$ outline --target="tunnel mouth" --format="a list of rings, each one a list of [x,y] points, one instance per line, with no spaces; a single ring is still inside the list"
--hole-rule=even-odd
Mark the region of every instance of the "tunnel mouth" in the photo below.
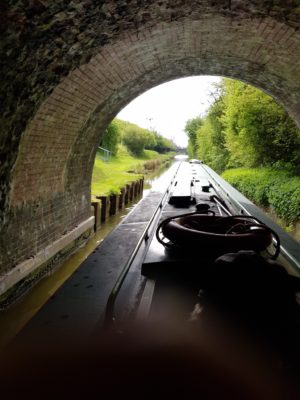
[[[299,95],[300,79],[297,68],[300,57],[299,50],[298,13],[293,5],[247,5],[236,7],[232,3],[221,9],[217,5],[179,4],[170,9],[164,1],[121,8],[114,4],[61,4],[48,6],[39,2],[3,6],[3,62],[1,69],[5,78],[1,93],[5,108],[1,121],[1,159],[0,184],[1,188],[0,227],[0,272],[5,276],[39,254],[46,254],[48,247],[75,231],[79,234],[81,224],[88,224],[91,216],[90,201],[91,177],[96,150],[100,137],[109,123],[126,104],[147,89],[176,78],[204,74],[226,76],[242,79],[266,91],[285,107],[291,116],[299,123]]]

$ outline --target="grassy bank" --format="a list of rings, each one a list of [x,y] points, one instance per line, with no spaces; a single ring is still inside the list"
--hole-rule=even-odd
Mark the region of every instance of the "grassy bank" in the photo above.
[[[96,155],[92,179],[92,196],[101,195],[117,194],[120,193],[120,189],[128,183],[136,180],[142,177],[145,172],[155,169],[173,157],[172,153],[162,155],[154,151],[149,150],[145,150],[142,156],[138,157],[132,157],[124,146],[120,146],[117,157],[112,157],[109,162],[105,162],[101,159],[99,154]]]
[[[269,168],[246,169],[245,168],[227,170],[222,174],[223,178],[256,204],[270,209],[282,221],[281,225],[291,231],[294,225],[300,220],[300,177],[292,175],[289,171],[281,170],[276,170]]]

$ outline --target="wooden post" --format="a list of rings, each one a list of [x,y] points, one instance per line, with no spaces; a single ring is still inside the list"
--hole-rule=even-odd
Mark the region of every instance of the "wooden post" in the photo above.
[[[140,179],[140,193],[142,194],[143,193],[144,185],[144,177]]]
[[[134,188],[134,194],[135,198],[139,196],[140,190],[139,185],[140,187],[140,183],[138,179],[135,183]]]
[[[97,201],[92,201],[92,208],[94,213],[95,219],[94,230],[95,232],[100,229],[101,225],[101,201],[99,200]]]
[[[130,184],[126,184],[125,200],[125,204],[128,204],[130,200]]]
[[[110,212],[110,198],[107,196],[96,196],[96,198],[101,200],[101,221],[104,222],[109,218]]]
[[[125,206],[125,199],[126,191],[126,187],[122,187],[124,188],[121,188],[121,192],[119,196],[119,210],[122,210]]]
[[[129,187],[129,201],[133,201],[134,197],[134,182],[132,182]]]
[[[114,194],[116,195],[110,195],[110,215],[114,215],[118,213],[119,209],[119,195]]]

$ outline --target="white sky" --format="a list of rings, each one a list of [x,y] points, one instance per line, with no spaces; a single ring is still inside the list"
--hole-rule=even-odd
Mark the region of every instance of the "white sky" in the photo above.
[[[124,108],[117,116],[117,118],[134,123],[144,128],[150,129],[154,129],[167,138],[173,138],[178,145],[183,146],[187,146],[187,137],[184,132],[184,128],[187,120],[203,114],[209,106],[211,101],[208,94],[212,91],[212,84],[220,81],[220,77],[204,76],[198,76],[179,79],[160,85],[149,90],[135,99]]]

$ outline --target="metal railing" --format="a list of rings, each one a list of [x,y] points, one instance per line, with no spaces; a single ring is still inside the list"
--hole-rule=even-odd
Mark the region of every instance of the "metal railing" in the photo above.
[[[100,153],[100,157],[104,162],[108,162],[112,154],[111,151],[108,150],[100,146],[98,146],[99,152]]]
[[[166,191],[160,201],[153,214],[151,218],[147,224],[136,246],[132,252],[129,258],[117,279],[117,280],[108,298],[105,312],[104,323],[104,327],[111,327],[115,320],[115,305],[116,299],[119,293],[127,275],[134,260],[143,242],[147,244],[151,234],[149,233],[151,226],[156,218],[160,212],[164,204],[167,199],[175,178],[180,165],[180,162],[179,165]]]

